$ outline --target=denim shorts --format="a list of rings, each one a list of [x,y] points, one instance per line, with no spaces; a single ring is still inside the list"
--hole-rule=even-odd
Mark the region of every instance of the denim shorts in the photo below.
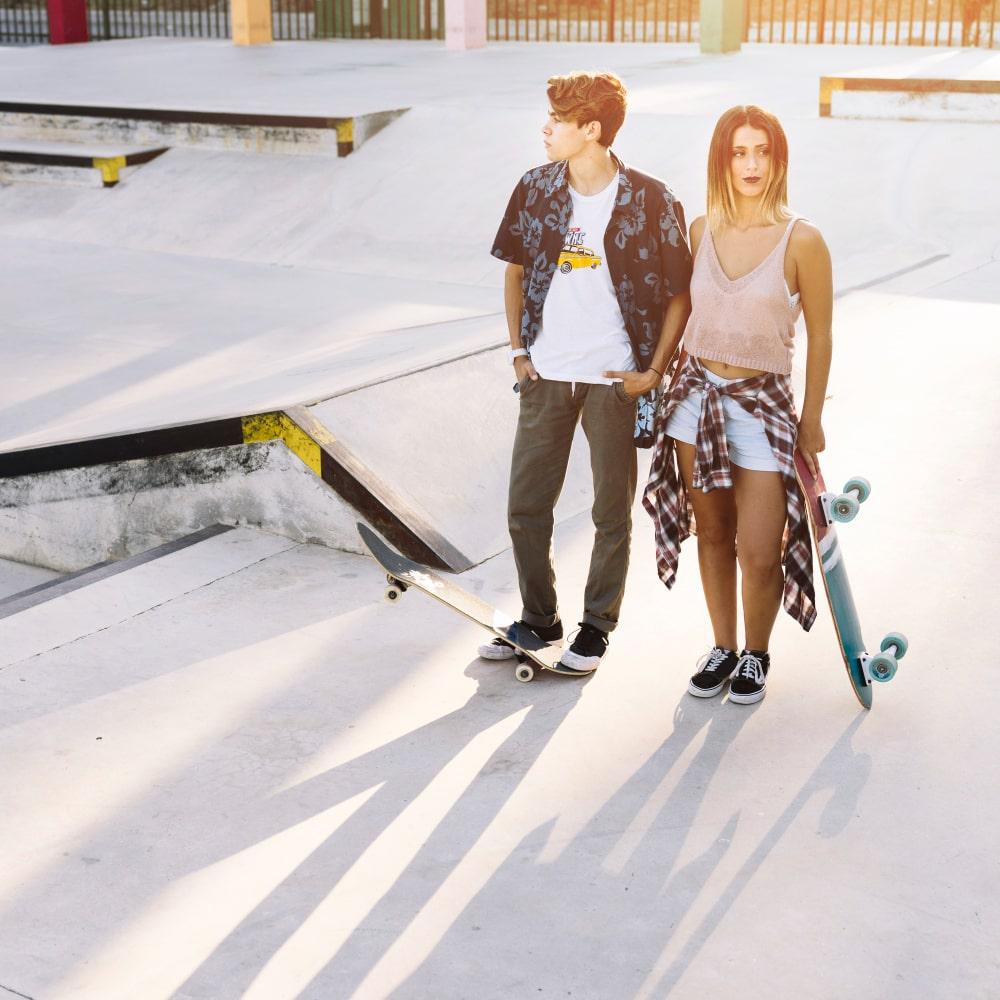
[[[742,408],[736,401],[723,396],[722,405],[725,424],[725,432],[730,462],[738,467],[754,471],[780,472],[780,468],[774,456],[762,422]],[[686,398],[675,407],[667,424],[667,432],[674,440],[692,445],[696,444],[703,394],[701,390],[692,390]],[[715,384],[721,386],[742,380],[736,379],[728,380],[706,370],[706,377]]]

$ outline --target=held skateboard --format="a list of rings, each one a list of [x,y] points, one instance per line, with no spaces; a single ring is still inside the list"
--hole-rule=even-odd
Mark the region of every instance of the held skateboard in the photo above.
[[[515,674],[518,681],[527,682],[534,678],[536,669],[551,670],[558,673],[557,665],[564,648],[560,645],[546,643],[521,624],[428,568],[401,555],[390,547],[366,525],[358,522],[357,529],[362,541],[375,560],[386,572],[388,584],[385,594],[386,600],[394,603],[411,587],[424,592],[489,631],[493,636],[502,638],[514,647],[518,663]]]
[[[867,480],[859,477],[847,481],[842,494],[827,491],[821,470],[814,480],[801,453],[796,449],[794,458],[797,479],[804,498],[823,580],[845,667],[858,700],[868,710],[872,706],[872,681],[887,682],[895,675],[899,660],[905,655],[908,645],[906,637],[899,632],[890,632],[882,639],[879,653],[871,655],[866,651],[860,625],[836,532],[836,523],[849,523],[857,515],[860,506],[870,495],[871,487]]]

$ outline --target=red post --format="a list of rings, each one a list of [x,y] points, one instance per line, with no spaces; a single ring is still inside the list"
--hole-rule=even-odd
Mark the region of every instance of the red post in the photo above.
[[[47,0],[49,24],[49,39],[51,44],[61,44],[83,42],[89,41],[86,0]]]

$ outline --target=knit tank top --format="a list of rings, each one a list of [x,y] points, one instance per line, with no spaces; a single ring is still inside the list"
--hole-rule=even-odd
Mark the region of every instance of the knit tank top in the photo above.
[[[802,312],[799,296],[790,297],[784,274],[785,251],[797,218],[793,216],[778,244],[759,265],[746,274],[734,280],[727,277],[719,261],[712,235],[707,224],[694,262],[690,288],[692,311],[685,330],[684,345],[688,353],[700,358],[783,375],[791,374],[796,320]]]

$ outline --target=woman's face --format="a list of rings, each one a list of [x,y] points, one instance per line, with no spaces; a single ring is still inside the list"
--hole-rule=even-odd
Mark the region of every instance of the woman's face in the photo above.
[[[766,188],[771,169],[771,150],[768,134],[764,131],[748,125],[743,125],[736,129],[733,135],[730,170],[733,187],[737,194],[750,198],[758,197]]]

